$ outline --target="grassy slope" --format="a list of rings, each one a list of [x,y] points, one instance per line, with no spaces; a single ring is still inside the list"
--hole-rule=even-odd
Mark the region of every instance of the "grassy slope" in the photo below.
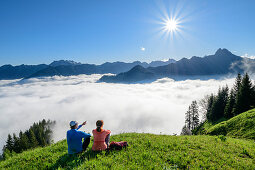
[[[242,138],[251,139],[255,140],[255,109],[253,109],[239,115],[232,118],[226,121],[221,122],[215,125],[213,125],[207,122],[202,125],[199,129],[197,133],[198,134],[220,135],[224,135],[232,137]]]
[[[51,169],[64,168],[69,169],[73,168],[90,169],[107,169],[111,168],[116,169],[170,169],[176,167],[183,169],[186,168],[196,168],[229,169],[233,168],[238,169],[255,169],[255,144],[253,140],[248,140],[228,138],[225,141],[216,136],[178,136],[156,135],[148,134],[126,133],[128,134],[123,134],[112,136],[111,140],[116,141],[124,140],[128,141],[130,146],[122,151],[118,151],[95,153],[91,151],[91,143],[88,150],[88,151],[77,156],[69,156],[67,153],[67,146],[65,140],[44,148],[39,148],[21,153],[0,163],[0,169],[8,168],[15,169],[44,169],[46,168]]]

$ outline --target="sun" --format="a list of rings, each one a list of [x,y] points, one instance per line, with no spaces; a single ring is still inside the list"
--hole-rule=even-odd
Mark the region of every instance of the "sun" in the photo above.
[[[174,17],[176,16],[167,16],[167,17],[162,19],[160,23],[162,25],[160,30],[161,30],[162,35],[164,35],[166,37],[170,37],[171,39],[175,37],[180,36],[180,35],[182,31],[183,26],[182,25],[182,20],[179,18]]]
[[[164,24],[165,24],[165,30],[172,32],[176,31],[178,27],[178,25],[177,21],[173,19],[171,19],[167,20]]]

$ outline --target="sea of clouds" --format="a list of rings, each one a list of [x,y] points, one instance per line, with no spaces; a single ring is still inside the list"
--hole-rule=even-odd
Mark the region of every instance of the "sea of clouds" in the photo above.
[[[54,129],[54,140],[57,141],[65,138],[71,120],[76,120],[81,123],[87,119],[87,125],[79,129],[91,133],[97,119],[103,119],[105,123],[104,128],[109,129],[115,134],[126,132],[140,132],[160,134],[171,134],[175,133],[179,134],[184,124],[185,113],[192,100],[200,100],[206,95],[217,92],[218,88],[227,85],[231,88],[235,78],[228,78],[204,80],[191,80],[177,81],[167,78],[160,79],[151,83],[139,84],[125,84],[95,83],[102,75],[85,75],[62,77],[57,76],[45,78],[24,80],[0,81],[0,113],[1,117],[0,122],[0,148],[2,148],[9,132],[18,134],[19,130],[27,130],[32,123],[44,119],[56,120],[56,125]]]

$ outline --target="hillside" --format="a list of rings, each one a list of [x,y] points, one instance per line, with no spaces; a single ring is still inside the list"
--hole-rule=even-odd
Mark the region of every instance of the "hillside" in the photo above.
[[[255,169],[255,145],[254,141],[250,140],[227,138],[220,136],[177,136],[157,135],[147,134],[127,133],[112,136],[110,141],[118,141],[123,140],[128,141],[129,147],[121,151],[116,151],[96,153],[91,151],[91,143],[88,150],[88,151],[77,156],[69,156],[67,153],[67,145],[65,140],[44,148],[39,148],[21,153],[4,161],[0,162],[0,169],[56,169],[60,168],[71,169],[75,168],[84,169],[166,169],[173,169],[178,168],[183,169],[187,168],[196,169],[212,168],[213,169]]]
[[[242,138],[251,139],[255,140],[255,109],[253,109],[238,115],[226,121],[223,121],[219,123],[214,125],[207,122],[206,122],[201,126],[199,127],[195,133],[198,134],[220,135],[224,135],[232,137]]]

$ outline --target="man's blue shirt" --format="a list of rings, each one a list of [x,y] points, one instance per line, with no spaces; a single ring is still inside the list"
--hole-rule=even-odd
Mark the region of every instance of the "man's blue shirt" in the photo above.
[[[68,153],[71,154],[77,153],[82,151],[82,139],[85,138],[90,137],[91,135],[81,131],[77,131],[83,126],[81,125],[79,125],[77,129],[72,129],[67,131],[67,139],[68,149]]]

